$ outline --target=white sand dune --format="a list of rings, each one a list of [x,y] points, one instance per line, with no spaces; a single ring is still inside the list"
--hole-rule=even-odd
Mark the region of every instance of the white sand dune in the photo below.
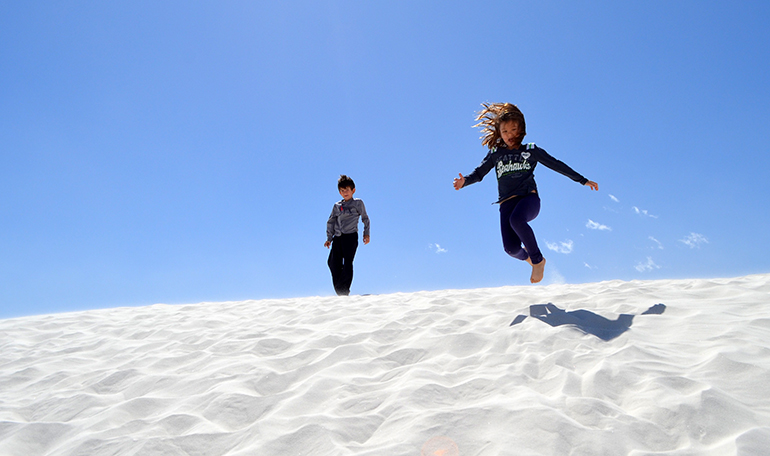
[[[327,297],[114,309],[0,320],[0,455],[26,456],[47,455],[438,455],[770,455],[770,273],[729,279],[643,281],[455,290],[341,298]],[[620,314],[636,314],[629,330],[608,341],[567,326],[553,327],[532,317],[509,327],[515,316],[528,313],[529,305],[548,303],[569,311],[587,310],[614,320]],[[657,302],[668,306],[662,315],[638,315]]]

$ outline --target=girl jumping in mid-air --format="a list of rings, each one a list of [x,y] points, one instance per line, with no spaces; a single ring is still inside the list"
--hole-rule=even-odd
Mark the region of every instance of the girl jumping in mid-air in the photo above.
[[[556,159],[533,143],[522,145],[522,141],[526,133],[526,128],[524,116],[517,106],[509,103],[484,104],[476,119],[478,123],[473,127],[482,127],[483,138],[482,145],[488,146],[489,152],[475,170],[466,176],[459,174],[459,178],[454,178],[453,185],[456,190],[480,181],[494,166],[498,183],[502,238],[505,251],[512,257],[525,261],[532,266],[531,283],[541,282],[544,274],[545,260],[539,248],[533,231],[528,223],[538,216],[540,208],[540,202],[534,177],[534,168],[539,163],[597,191],[598,184],[585,178],[564,163]]]

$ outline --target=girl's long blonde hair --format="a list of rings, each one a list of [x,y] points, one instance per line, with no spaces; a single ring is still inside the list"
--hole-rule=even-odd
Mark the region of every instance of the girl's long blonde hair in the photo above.
[[[499,130],[499,125],[504,122],[511,121],[517,122],[521,133],[518,142],[520,143],[526,134],[526,127],[524,115],[516,105],[509,103],[482,103],[483,109],[479,111],[475,121],[479,122],[473,126],[482,128],[482,144],[491,149],[499,146],[504,145]]]

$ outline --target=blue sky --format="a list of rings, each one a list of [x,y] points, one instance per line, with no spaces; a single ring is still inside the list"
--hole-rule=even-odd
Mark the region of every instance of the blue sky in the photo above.
[[[486,153],[472,124],[481,102],[516,102],[527,117],[527,138],[601,186],[595,193],[542,166],[536,171],[543,209],[532,225],[548,262],[544,283],[731,276],[770,272],[764,233],[769,225],[770,117],[770,2],[581,2],[323,2],[72,1],[68,2],[4,2],[0,13],[0,318],[117,306],[333,295],[324,246],[326,220],[338,195],[335,181],[342,172],[354,178],[372,219],[372,242],[358,248],[353,294],[528,284],[529,266],[506,256],[501,247],[494,175],[460,191],[452,190],[452,178],[475,168]]]

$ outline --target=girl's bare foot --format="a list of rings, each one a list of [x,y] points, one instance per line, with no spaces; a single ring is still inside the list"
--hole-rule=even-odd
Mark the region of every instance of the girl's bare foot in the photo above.
[[[531,283],[538,283],[543,279],[546,260],[543,257],[542,261],[536,264],[533,264],[530,259],[527,259],[527,262],[532,265]]]

